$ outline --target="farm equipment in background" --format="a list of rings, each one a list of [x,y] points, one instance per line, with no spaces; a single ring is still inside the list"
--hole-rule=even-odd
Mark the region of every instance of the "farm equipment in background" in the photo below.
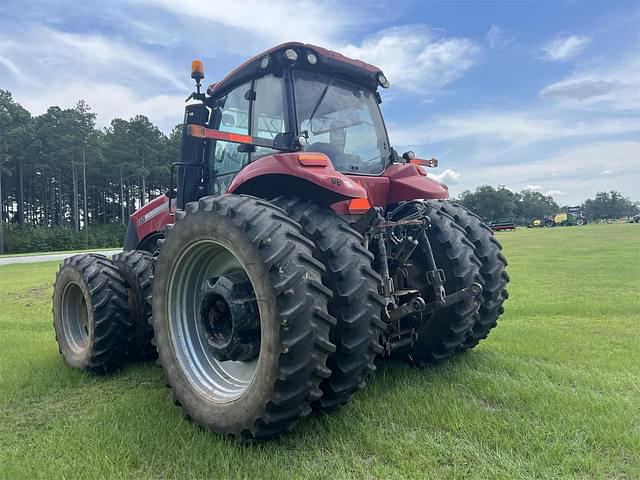
[[[486,224],[494,231],[514,231],[516,228],[515,223],[510,219],[500,219],[498,220],[490,221]]]
[[[431,178],[423,168],[437,165],[437,160],[418,160],[412,151],[399,155],[390,145],[379,106],[382,101],[377,89],[390,87],[381,69],[311,44],[285,43],[252,58],[202,92],[203,66],[198,60],[191,65],[196,87],[185,110],[180,161],[173,164],[168,192],[131,215],[124,250],[111,261],[98,255],[78,255],[63,263],[54,288],[54,326],[61,353],[69,365],[94,373],[114,370],[131,358],[158,358],[175,401],[198,425],[246,440],[270,438],[289,429],[313,410],[329,412],[348,401],[364,384],[378,356],[405,358],[419,366],[434,364],[477,345],[496,324],[507,295],[507,263],[489,227],[463,207],[448,201],[448,188]]]
[[[553,215],[546,216],[542,218],[537,218],[533,219],[528,227],[543,227],[566,226],[576,225],[581,226],[587,223],[586,217],[583,215],[581,207],[568,207],[566,212],[559,212]]]

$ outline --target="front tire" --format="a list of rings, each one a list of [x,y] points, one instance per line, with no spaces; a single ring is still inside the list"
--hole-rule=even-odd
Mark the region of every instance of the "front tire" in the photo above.
[[[266,201],[242,195],[225,195],[217,197],[205,197],[186,206],[186,211],[177,211],[175,228],[170,227],[157,259],[153,289],[153,321],[158,354],[176,402],[198,425],[245,440],[270,438],[291,428],[297,421],[311,412],[310,404],[321,398],[320,382],[332,373],[326,366],[327,356],[336,349],[329,339],[329,331],[336,321],[326,312],[331,293],[321,282],[323,267],[312,255],[313,244],[302,234],[300,226],[288,217],[285,212]],[[223,357],[219,345],[219,340],[244,332],[234,318],[217,313],[213,307],[225,307],[220,293],[210,301],[209,285],[217,285],[224,276],[227,285],[231,278],[247,278],[241,288],[229,287],[225,292],[241,291],[244,304],[259,317],[245,327],[249,333],[229,343],[247,348],[226,349]],[[251,315],[243,314],[243,320],[251,320]]]

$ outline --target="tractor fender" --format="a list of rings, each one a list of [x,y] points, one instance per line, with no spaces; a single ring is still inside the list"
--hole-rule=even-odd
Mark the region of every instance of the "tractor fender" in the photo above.
[[[227,193],[246,194],[264,198],[272,198],[278,196],[293,196],[307,200],[320,205],[328,206],[336,202],[356,198],[367,198],[367,192],[362,186],[345,175],[335,170],[329,158],[322,153],[305,152],[303,153],[280,153],[266,156],[259,158],[242,169],[229,186]],[[302,159],[311,157],[317,160],[304,163]]]
[[[174,215],[169,212],[169,198],[165,195],[161,195],[148,203],[130,215],[128,228],[125,240],[125,250],[133,249],[137,249],[146,239],[160,231],[165,225],[174,223]],[[172,211],[175,211],[175,200],[172,203]]]
[[[406,201],[416,199],[447,199],[449,195],[447,186],[428,176],[422,167],[412,164],[394,164],[387,169],[384,175],[389,178],[390,183],[389,194],[387,205],[395,204],[401,201]]]
[[[417,199],[447,199],[449,195],[447,186],[428,176],[421,166],[413,164],[391,164],[381,176],[351,176],[352,179],[362,185],[366,192],[371,205],[385,209],[402,201],[407,201]],[[331,206],[337,214],[351,214],[349,202],[342,201]]]

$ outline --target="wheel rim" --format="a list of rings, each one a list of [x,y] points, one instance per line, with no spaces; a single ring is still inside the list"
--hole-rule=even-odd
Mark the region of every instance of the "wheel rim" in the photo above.
[[[75,283],[68,283],[65,287],[62,298],[62,318],[63,330],[68,344],[74,353],[78,354],[83,352],[88,347],[89,329],[89,319],[88,310],[83,292],[79,285]]]
[[[247,361],[221,361],[216,358],[207,341],[207,330],[200,320],[200,308],[206,294],[204,286],[212,279],[233,271],[241,270],[246,271],[237,257],[229,248],[210,240],[196,242],[189,246],[176,261],[169,281],[168,312],[169,332],[172,348],[184,375],[191,384],[203,395],[214,402],[221,403],[232,401],[242,396],[249,387],[255,377],[260,357]]]

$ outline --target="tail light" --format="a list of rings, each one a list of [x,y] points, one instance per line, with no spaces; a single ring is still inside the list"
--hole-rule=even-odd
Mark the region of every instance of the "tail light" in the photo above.
[[[323,154],[319,153],[302,153],[298,155],[298,160],[300,164],[306,167],[325,167],[329,164],[329,160],[327,156]]]
[[[365,213],[372,207],[368,199],[369,198],[354,198],[349,203],[348,209],[351,214],[360,214]]]

